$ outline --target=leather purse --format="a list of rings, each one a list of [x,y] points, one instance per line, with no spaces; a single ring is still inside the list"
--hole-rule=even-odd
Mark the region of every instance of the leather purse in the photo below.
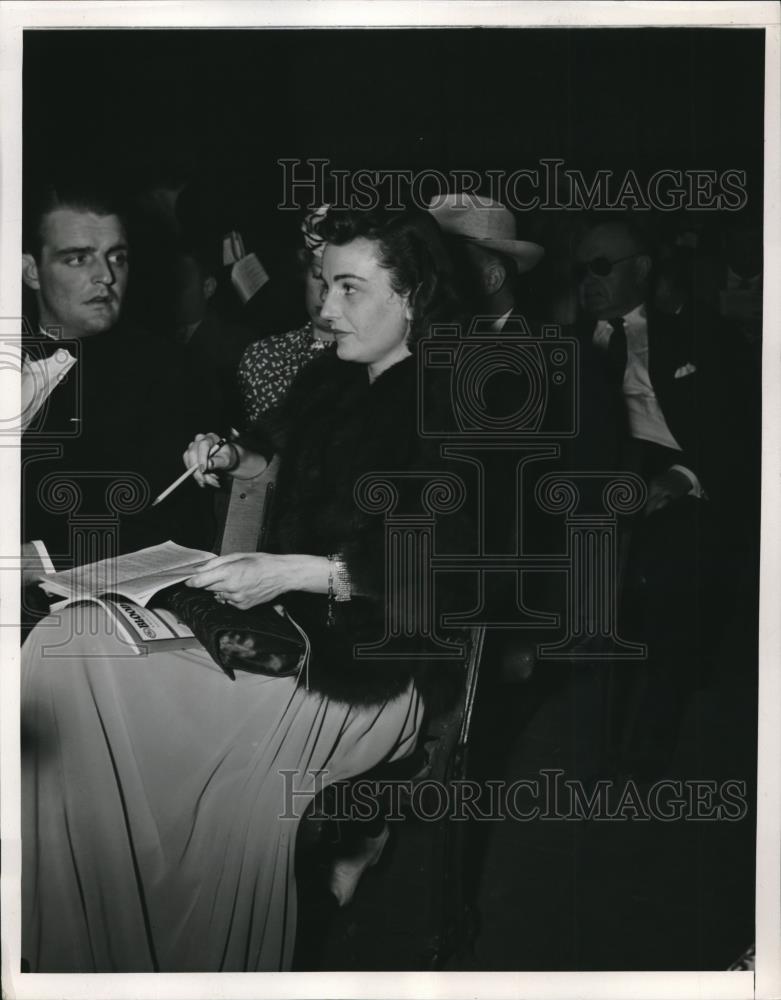
[[[189,627],[214,660],[233,681],[237,670],[270,676],[285,677],[298,673],[309,655],[309,643],[305,633],[289,616],[281,605],[266,603],[246,610],[242,610],[217,602],[211,592],[178,585],[156,594],[155,604],[167,608]]]

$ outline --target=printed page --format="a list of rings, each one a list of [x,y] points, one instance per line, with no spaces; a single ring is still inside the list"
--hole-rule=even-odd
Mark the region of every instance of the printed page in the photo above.
[[[215,557],[213,553],[184,547],[169,541],[133,553],[83,566],[47,577],[41,584],[47,591],[70,598],[99,595],[109,593],[120,593],[144,606],[155,593],[168,586],[185,580],[195,572],[197,567]]]

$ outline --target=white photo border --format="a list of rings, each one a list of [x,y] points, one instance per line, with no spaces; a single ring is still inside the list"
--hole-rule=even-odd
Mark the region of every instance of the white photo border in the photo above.
[[[624,973],[311,973],[52,975],[20,974],[20,960],[19,675],[18,630],[0,627],[1,779],[0,820],[2,835],[2,970],[4,995],[21,998],[108,998],[175,997],[179,998],[306,997],[480,997],[611,998],[707,997],[711,1000],[781,997],[781,800],[779,774],[781,758],[781,458],[781,333],[781,148],[779,142],[780,47],[779,5],[766,2],[717,3],[473,2],[438,0],[365,3],[361,0],[248,0],[188,2],[56,2],[4,2],[0,8],[0,215],[3,219],[0,249],[0,325],[21,314],[18,250],[21,240],[22,39],[25,28],[266,28],[451,26],[626,27],[764,27],[766,32],[764,341],[763,378],[762,520],[757,848],[757,955],[755,972]],[[4,486],[0,522],[0,552],[15,553],[19,536],[18,490]],[[19,586],[14,572],[0,572],[0,602],[5,620],[18,621]],[[19,482],[18,448],[0,448],[0,481],[6,485]],[[2,371],[0,418],[18,412],[18,385]]]

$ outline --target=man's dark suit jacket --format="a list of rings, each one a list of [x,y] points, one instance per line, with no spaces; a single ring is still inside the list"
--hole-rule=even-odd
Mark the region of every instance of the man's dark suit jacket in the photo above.
[[[707,495],[720,505],[735,502],[752,471],[748,457],[755,442],[749,440],[753,432],[747,424],[747,401],[742,396],[743,382],[736,370],[737,360],[716,315],[691,306],[674,315],[647,309],[649,377],[667,426],[682,450],[680,455],[672,454],[670,463],[687,467],[697,476]],[[629,433],[625,401],[609,378],[605,352],[592,344],[596,320],[584,319],[575,329],[581,348],[580,370],[581,412],[580,434],[571,453],[576,467],[620,470],[625,465],[625,446]]]
[[[665,421],[682,452],[639,445],[630,438],[625,399],[609,373],[606,352],[593,344],[594,319],[585,320],[575,329],[580,345],[580,429],[564,461],[571,471],[643,471],[646,480],[677,463],[696,474],[708,500],[681,497],[646,518],[641,513],[623,523],[626,561],[622,572],[621,635],[644,641],[663,658],[659,662],[680,663],[680,656],[696,655],[719,639],[718,623],[728,622],[735,601],[741,598],[741,579],[753,589],[757,583],[746,569],[758,547],[759,430],[753,419],[754,408],[740,370],[741,357],[736,345],[724,337],[716,316],[690,307],[675,315],[647,310],[649,377]],[[602,476],[585,484],[587,513],[603,513]],[[638,464],[638,458],[657,464],[655,468]],[[673,686],[668,701],[671,706],[677,697]],[[667,691],[663,677],[659,690]]]
[[[127,508],[132,486],[107,497],[107,488],[113,483],[139,476],[151,500],[183,471],[182,453],[196,432],[216,428],[213,415],[203,410],[203,394],[186,374],[175,347],[141,330],[121,325],[110,331],[76,341],[53,341],[35,336],[24,345],[25,354],[33,360],[65,347],[78,361],[31,422],[22,439],[22,540],[43,539],[57,568],[71,566],[76,555],[70,548],[70,525],[76,517],[96,529],[103,517],[112,517],[111,507]],[[210,497],[188,481],[157,507],[119,514],[119,552],[127,552],[171,538],[184,544],[208,547],[213,534]]]

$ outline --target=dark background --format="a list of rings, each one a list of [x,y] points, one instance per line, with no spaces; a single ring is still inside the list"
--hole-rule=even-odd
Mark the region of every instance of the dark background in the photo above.
[[[279,181],[278,157],[325,157],[345,167],[466,169],[535,167],[538,158],[561,156],[570,169],[745,168],[753,192],[761,191],[763,116],[764,35],[761,30],[711,29],[470,29],[288,30],[27,30],[24,48],[25,176],[58,159],[101,168],[140,187],[168,172],[209,167],[230,175],[237,186]]]

